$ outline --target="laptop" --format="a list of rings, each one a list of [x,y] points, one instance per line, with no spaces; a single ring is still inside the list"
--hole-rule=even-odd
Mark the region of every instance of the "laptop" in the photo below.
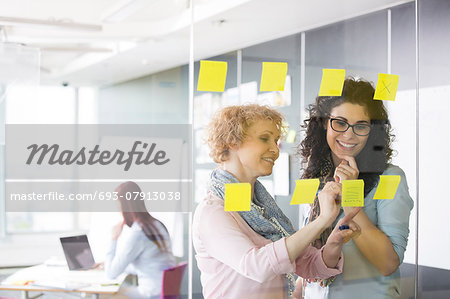
[[[92,269],[95,263],[91,249],[86,235],[77,235],[79,236],[64,237],[60,238],[60,239],[68,266],[70,270],[83,270]]]

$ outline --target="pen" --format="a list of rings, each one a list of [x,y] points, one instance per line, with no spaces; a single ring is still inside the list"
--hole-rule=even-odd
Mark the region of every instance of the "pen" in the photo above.
[[[339,225],[339,230],[342,230],[349,229],[349,226],[347,225],[341,225],[340,227]]]

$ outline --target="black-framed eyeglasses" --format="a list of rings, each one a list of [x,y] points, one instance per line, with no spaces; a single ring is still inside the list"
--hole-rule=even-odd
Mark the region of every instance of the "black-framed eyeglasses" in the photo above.
[[[358,124],[351,125],[347,122],[341,119],[337,118],[331,118],[330,116],[330,125],[333,130],[337,132],[345,132],[351,127],[354,133],[355,134],[359,136],[365,136],[369,135],[371,129],[371,125],[369,124]]]

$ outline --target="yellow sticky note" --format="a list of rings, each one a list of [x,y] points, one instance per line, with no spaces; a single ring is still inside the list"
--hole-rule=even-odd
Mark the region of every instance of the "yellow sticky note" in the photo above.
[[[304,180],[296,180],[296,188],[295,188],[293,196],[291,200],[290,205],[305,204],[309,204],[313,203],[319,187],[320,183],[319,179],[306,179]]]
[[[399,80],[399,76],[397,75],[385,74],[379,73],[377,84],[374,96],[374,100],[386,100],[395,101],[395,98],[398,86]]]
[[[225,202],[224,206],[226,211],[251,211],[251,187],[249,183],[236,183],[234,184],[225,184]]]
[[[284,91],[285,82],[287,74],[287,70],[288,66],[287,63],[275,62],[263,62],[262,72],[260,86],[260,91]]]
[[[289,130],[289,131],[286,138],[286,142],[289,143],[294,143],[296,139],[296,131],[294,130]]]
[[[197,89],[199,91],[204,91],[223,92],[225,88],[226,77],[227,73],[227,62],[219,61],[212,61],[200,60],[200,68]]]
[[[375,200],[382,199],[394,199],[398,186],[401,180],[401,176],[399,175],[380,175],[380,180],[376,191],[373,199]]]
[[[323,69],[323,72],[321,84],[319,92],[319,96],[341,96],[345,79],[345,69]]]
[[[364,181],[360,179],[358,180],[342,180],[342,207],[364,207]]]

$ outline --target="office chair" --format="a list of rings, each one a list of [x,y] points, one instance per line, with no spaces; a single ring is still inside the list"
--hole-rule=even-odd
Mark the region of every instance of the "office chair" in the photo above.
[[[177,266],[164,270],[162,280],[161,299],[180,299],[181,297],[180,292],[182,280],[185,269],[187,265],[187,262],[180,262]]]

